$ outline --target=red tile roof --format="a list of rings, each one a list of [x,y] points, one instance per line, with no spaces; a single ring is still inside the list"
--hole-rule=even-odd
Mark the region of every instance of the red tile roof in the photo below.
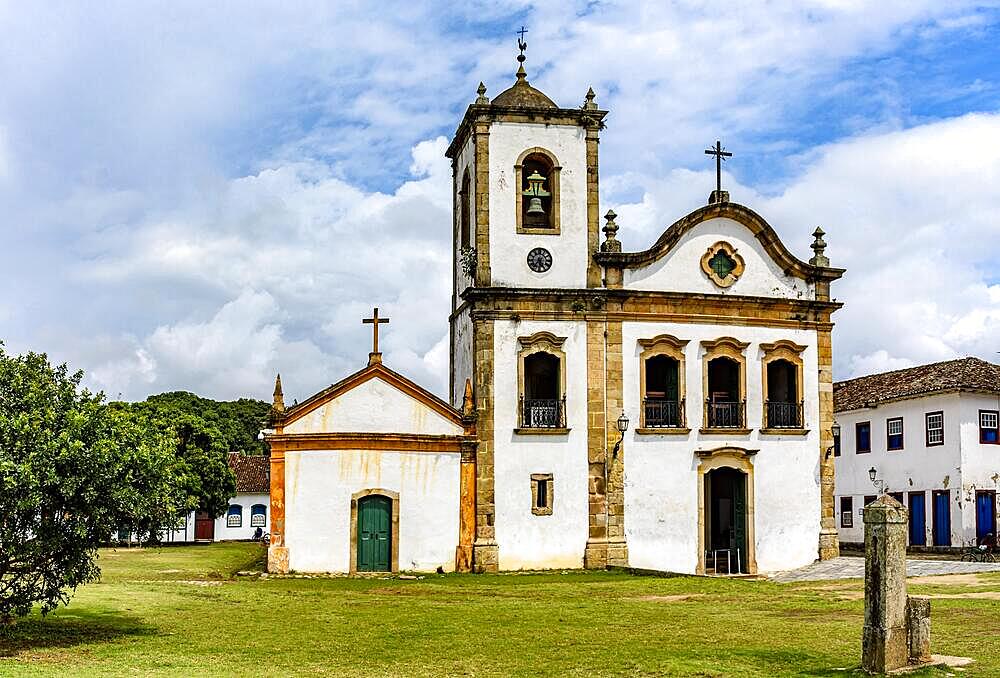
[[[861,377],[834,383],[834,407],[837,412],[859,409],[891,401],[912,398],[937,393],[960,390],[1000,394],[1000,366],[974,357],[963,358]]]
[[[229,465],[235,476],[238,493],[269,493],[269,457],[261,455],[244,455],[239,452],[230,452],[228,460]]]

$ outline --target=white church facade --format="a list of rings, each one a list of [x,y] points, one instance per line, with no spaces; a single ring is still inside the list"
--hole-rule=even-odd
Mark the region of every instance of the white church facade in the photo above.
[[[844,272],[829,265],[818,228],[808,263],[793,256],[764,219],[717,187],[707,204],[677,221],[646,251],[623,253],[613,211],[600,224],[598,145],[605,115],[589,92],[580,108],[560,108],[528,82],[522,63],[513,86],[490,101],[481,85],[478,99],[470,105],[446,154],[453,162],[454,196],[450,403],[444,403],[383,365],[376,345],[367,368],[287,411],[277,395],[270,429],[272,542],[268,566],[274,570],[324,571],[457,569],[477,571],[622,566],[687,573],[754,573],[789,569],[838,554],[833,488],[831,314],[841,306],[830,299],[830,284]]]

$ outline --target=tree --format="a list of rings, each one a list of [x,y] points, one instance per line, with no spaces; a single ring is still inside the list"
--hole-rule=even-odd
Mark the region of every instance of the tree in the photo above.
[[[83,372],[69,373],[65,364],[53,368],[44,354],[7,355],[0,343],[0,621],[27,614],[35,603],[40,603],[43,615],[69,600],[69,590],[99,577],[96,548],[110,539],[115,530],[125,528],[142,540],[154,539],[162,528],[175,523],[185,496],[175,482],[176,460],[172,441],[137,414],[105,405],[102,395],[79,388]]]

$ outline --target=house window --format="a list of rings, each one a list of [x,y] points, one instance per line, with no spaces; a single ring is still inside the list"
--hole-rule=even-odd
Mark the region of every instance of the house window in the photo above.
[[[230,505],[227,512],[227,528],[238,528],[242,527],[242,506],[238,505]]]
[[[553,474],[531,474],[532,512],[535,515],[551,515],[553,503]]]
[[[782,340],[771,344],[762,344],[763,360],[763,371],[762,378],[764,407],[763,420],[765,429],[802,429],[804,425],[802,386],[803,363],[801,354],[807,348],[787,340]]]
[[[1000,419],[996,410],[979,410],[980,425],[980,442],[986,444],[996,444],[1000,443],[1000,435],[998,435],[998,422]]]
[[[926,432],[926,447],[935,446],[944,444],[944,434],[943,411],[927,413],[925,416]]]
[[[559,178],[561,169],[554,155],[548,150],[536,147],[523,152],[514,167],[516,203],[517,232],[524,234],[559,234],[560,222]]]
[[[520,396],[519,429],[562,429],[566,427],[565,412],[565,353],[561,349],[566,337],[557,337],[547,332],[540,332],[528,337],[518,338],[522,348],[519,354],[518,371]]]
[[[686,426],[684,390],[684,347],[688,342],[669,335],[660,335],[652,339],[640,339],[638,343],[644,348],[640,356],[640,372],[643,406],[641,427],[650,428],[682,428]]]
[[[903,418],[895,418],[887,419],[887,449],[891,451],[894,450],[902,450],[904,446],[903,429]]]
[[[252,506],[251,511],[251,516],[250,527],[264,527],[266,523],[266,506],[262,504],[257,504]]]
[[[459,206],[460,210],[459,215],[460,241],[462,249],[471,247],[471,224],[472,220],[471,207],[471,183],[468,169],[466,169],[461,183],[461,187],[459,195]]]
[[[870,422],[861,422],[856,424],[855,434],[856,450],[856,454],[869,453],[871,450],[871,434]]]
[[[841,497],[841,527],[848,528],[853,528],[853,497],[849,496]]]
[[[704,426],[708,429],[746,429],[745,394],[745,357],[743,352],[749,344],[737,341],[729,336],[717,340],[701,342],[706,351],[703,361],[704,370],[705,415]]]

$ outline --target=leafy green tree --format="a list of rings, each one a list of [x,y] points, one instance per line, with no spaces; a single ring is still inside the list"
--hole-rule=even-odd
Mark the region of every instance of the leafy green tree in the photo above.
[[[96,548],[110,539],[115,530],[125,528],[142,540],[154,539],[162,528],[176,523],[185,495],[176,482],[177,463],[173,441],[137,414],[104,404],[102,396],[80,388],[82,372],[70,374],[65,364],[53,368],[44,354],[28,353],[17,357],[7,354],[0,343],[0,621],[27,614],[39,602],[43,615],[69,599],[69,590],[99,577]]]

